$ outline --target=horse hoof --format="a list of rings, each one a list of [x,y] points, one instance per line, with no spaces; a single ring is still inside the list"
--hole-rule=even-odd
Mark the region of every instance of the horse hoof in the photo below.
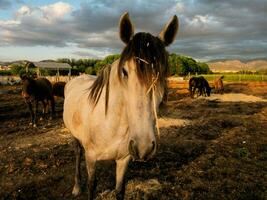
[[[32,126],[34,124],[31,122],[30,121],[29,126]]]
[[[42,121],[43,121],[43,118],[41,116],[39,120]]]
[[[32,126],[36,128],[38,126],[36,124],[32,124],[34,125]]]
[[[50,117],[49,116],[49,120],[52,120],[54,118]]]
[[[81,192],[80,187],[75,185],[73,188],[72,193],[73,196],[76,197],[79,195],[80,195]]]
[[[124,195],[122,191],[117,191],[116,189],[112,191],[111,194],[114,199],[114,195],[115,197],[115,199],[119,200],[123,200],[124,199]]]

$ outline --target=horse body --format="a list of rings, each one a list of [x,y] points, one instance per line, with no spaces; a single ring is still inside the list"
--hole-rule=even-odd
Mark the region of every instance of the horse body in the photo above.
[[[211,89],[206,79],[202,76],[198,77],[194,77],[190,78],[189,83],[189,89],[191,98],[193,98],[196,91],[197,89],[198,91],[198,96],[210,96],[210,93]]]
[[[215,91],[216,93],[220,93],[223,94],[224,90],[223,81],[221,80],[225,77],[223,76],[221,76],[214,81]]]
[[[75,138],[76,150],[76,162],[75,183],[72,194],[77,195],[81,192],[80,185],[80,165],[81,149],[83,146],[85,153],[85,157],[88,175],[88,193],[89,199],[93,199],[95,174],[95,163],[99,160],[116,160],[116,187],[115,191],[118,198],[124,198],[124,177],[128,164],[131,159],[138,160],[146,160],[155,154],[156,146],[155,126],[157,110],[166,92],[167,79],[166,81],[168,59],[165,47],[173,42],[178,29],[178,19],[175,15],[172,19],[165,27],[157,38],[147,33],[138,33],[134,35],[132,23],[127,12],[120,18],[120,38],[126,45],[119,60],[103,68],[98,77],[83,75],[73,79],[66,84],[65,89],[64,111],[63,116],[64,122],[67,127]]]
[[[33,79],[27,76],[22,76],[21,78],[23,83],[22,90],[22,95],[29,108],[31,116],[31,121],[35,127],[36,125],[36,118],[38,110],[38,105],[39,101],[41,101],[43,105],[43,114],[45,114],[48,103],[50,102],[51,108],[51,118],[53,114],[54,116],[55,108],[54,99],[52,93],[52,86],[49,80],[45,79],[46,78]],[[34,107],[33,109],[32,102],[34,102]]]
[[[115,160],[127,155],[120,155],[127,152],[127,148],[123,148],[120,152],[120,146],[126,138],[124,137],[127,131],[127,124],[124,116],[123,118],[124,108],[121,99],[121,91],[117,90],[112,91],[109,101],[109,112],[105,116],[105,107],[101,105],[93,106],[88,106],[89,103],[88,98],[90,91],[89,89],[92,85],[96,78],[92,76],[83,75],[73,79],[66,84],[66,94],[64,104],[64,114],[63,116],[65,124],[69,129],[75,138],[77,138],[86,150],[95,155],[95,160]],[[103,92],[100,97],[99,102],[105,101],[105,95]]]
[[[52,87],[53,95],[59,97],[63,97],[64,99],[64,88],[66,83],[64,82],[57,82],[53,84],[52,83]]]

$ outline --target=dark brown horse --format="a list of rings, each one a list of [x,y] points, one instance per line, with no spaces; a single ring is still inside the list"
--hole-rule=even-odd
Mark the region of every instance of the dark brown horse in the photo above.
[[[57,82],[52,85],[53,90],[52,90],[53,92],[53,96],[62,97],[64,98],[64,90],[66,83],[67,82]]]
[[[26,75],[22,75],[21,78],[23,86],[22,87],[22,95],[29,108],[31,116],[31,125],[32,123],[35,128],[36,126],[36,120],[38,109],[38,105],[39,101],[41,101],[43,105],[43,114],[45,114],[47,109],[46,109],[49,103],[50,103],[51,107],[51,119],[55,112],[55,105],[54,98],[52,92],[52,85],[49,80],[45,79],[47,78],[42,78],[34,79],[31,77]],[[34,107],[33,109],[32,103],[34,103]]]
[[[189,89],[191,98],[195,98],[194,97],[196,90],[198,90],[198,92],[197,96],[210,96],[211,89],[207,80],[202,76],[198,77],[194,77],[190,78],[189,83]]]

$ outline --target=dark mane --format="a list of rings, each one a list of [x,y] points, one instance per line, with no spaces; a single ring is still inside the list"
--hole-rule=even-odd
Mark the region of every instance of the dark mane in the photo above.
[[[98,102],[102,92],[104,86],[106,85],[106,89],[105,106],[105,112],[106,114],[108,109],[109,91],[109,81],[110,77],[111,65],[107,65],[103,67],[99,73],[99,74],[97,77],[97,78],[89,89],[91,90],[89,94],[89,100],[93,103],[93,107],[94,105],[95,107]]]
[[[140,81],[142,83],[149,86],[151,83],[153,75],[155,78],[159,73],[159,79],[160,83],[166,87],[167,82],[166,80],[168,72],[168,54],[162,41],[157,37],[152,36],[151,34],[147,33],[140,32],[135,35],[134,36],[123,50],[121,56],[119,64],[118,75],[121,81],[122,77],[122,70],[124,65],[127,60],[134,59],[136,63],[137,70],[137,74]]]

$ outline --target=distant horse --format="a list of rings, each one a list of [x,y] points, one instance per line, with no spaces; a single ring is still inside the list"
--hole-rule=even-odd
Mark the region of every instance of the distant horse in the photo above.
[[[126,45],[121,54],[120,59],[105,67],[96,78],[94,76],[84,75],[74,78],[66,84],[65,91],[64,110],[63,117],[65,125],[75,137],[76,151],[76,165],[75,184],[72,192],[75,196],[80,194],[80,164],[81,148],[84,147],[88,176],[88,183],[89,199],[92,199],[94,194],[95,166],[97,160],[116,160],[116,187],[115,192],[117,198],[124,198],[124,177],[128,164],[131,159],[138,160],[146,160],[150,158],[155,154],[157,146],[155,132],[156,118],[158,107],[167,91],[168,55],[164,47],[172,43],[178,30],[178,19],[175,15],[170,22],[166,25],[158,37],[153,36],[148,33],[140,33],[134,34],[133,26],[127,12],[121,16],[119,26],[120,38]]]
[[[41,101],[43,105],[43,114],[47,113],[46,112],[46,109],[50,101],[51,109],[51,117],[54,115],[55,111],[55,107],[54,98],[52,92],[52,86],[50,82],[50,81],[45,78],[42,78],[34,79],[26,75],[22,75],[21,78],[23,86],[22,87],[22,95],[29,108],[31,116],[31,125],[32,123],[35,128],[36,124],[36,120],[38,109],[38,102]],[[33,108],[32,103],[34,102],[35,107]]]
[[[64,90],[66,83],[67,82],[57,82],[53,84],[52,83],[52,88],[53,96],[62,97],[64,98]]]
[[[224,87],[222,79],[225,77],[223,76],[221,76],[214,81],[215,93],[218,93],[223,94],[224,90]]]
[[[191,98],[194,98],[195,92],[198,91],[197,97],[198,96],[210,96],[211,89],[208,82],[207,81],[203,76],[199,76],[201,77],[194,77],[190,78],[189,83],[189,89]]]

